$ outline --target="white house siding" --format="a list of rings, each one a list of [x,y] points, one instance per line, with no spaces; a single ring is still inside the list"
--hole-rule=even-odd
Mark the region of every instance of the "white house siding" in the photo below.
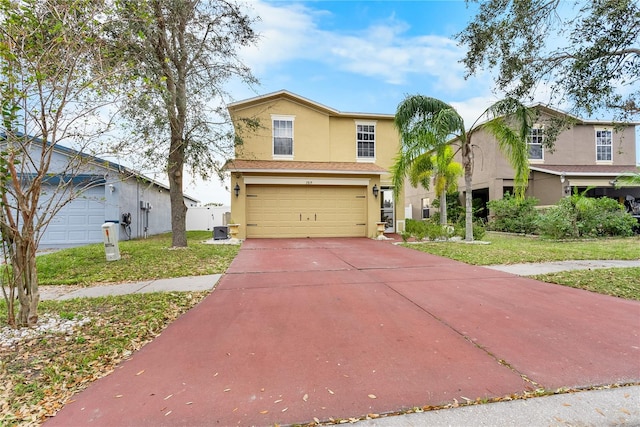
[[[81,196],[73,200],[62,208],[51,220],[40,240],[40,247],[51,246],[69,247],[102,241],[102,233],[101,226],[105,220],[105,188],[103,184],[88,190]],[[43,194],[47,191],[53,192],[55,190],[44,188]]]

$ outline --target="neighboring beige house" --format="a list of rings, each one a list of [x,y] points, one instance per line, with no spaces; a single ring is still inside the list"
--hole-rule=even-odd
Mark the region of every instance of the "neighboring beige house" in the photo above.
[[[388,170],[399,147],[399,136],[393,124],[394,115],[363,113],[344,113],[284,90],[231,104],[228,108],[237,134],[244,142],[237,147],[235,159],[229,161],[225,167],[231,174],[231,222],[240,224],[239,238],[312,237],[376,237],[377,222],[386,222],[386,232],[394,232],[404,224],[404,210],[402,204],[396,208]],[[259,127],[252,129],[244,125],[243,119],[259,120]],[[402,194],[397,200],[404,200]]]
[[[575,123],[571,128],[560,133],[555,142],[553,152],[543,147],[545,118],[567,114],[544,106],[536,105],[540,112],[540,123],[534,126],[528,142],[530,171],[529,182],[526,195],[537,198],[540,206],[556,204],[562,197],[571,194],[575,187],[581,192],[592,186],[587,195],[594,197],[608,196],[624,202],[626,196],[640,198],[640,187],[615,188],[615,178],[625,173],[637,173],[635,123],[614,126],[611,122],[585,120],[571,116]],[[484,201],[501,199],[506,192],[513,194],[513,182],[514,172],[499,150],[493,137],[481,130],[472,135],[474,150],[473,197]],[[405,191],[407,205],[411,205],[413,219],[424,218],[427,210],[431,214],[434,210],[429,208],[436,195],[421,188],[414,188],[408,185]],[[464,179],[460,178],[458,186],[460,193],[464,195]]]

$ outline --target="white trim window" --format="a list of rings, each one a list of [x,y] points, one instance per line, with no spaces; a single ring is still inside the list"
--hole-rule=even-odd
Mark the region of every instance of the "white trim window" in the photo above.
[[[356,122],[356,141],[357,159],[367,161],[375,161],[376,122]]]
[[[293,159],[294,135],[294,116],[272,116],[272,128],[273,132],[272,145],[273,158],[288,159]]]
[[[544,128],[536,126],[532,128],[531,127],[529,135],[527,138],[528,157],[529,161],[540,162],[544,160],[544,151],[543,147],[544,137]]]
[[[613,161],[612,136],[612,131],[609,129],[595,129],[596,147],[596,162],[609,162]]]

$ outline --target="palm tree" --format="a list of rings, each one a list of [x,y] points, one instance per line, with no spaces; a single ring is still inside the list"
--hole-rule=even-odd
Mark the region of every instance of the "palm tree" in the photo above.
[[[457,189],[457,180],[463,173],[463,169],[461,164],[452,160],[455,154],[452,148],[447,145],[438,145],[435,154],[431,151],[426,152],[416,158],[412,164],[408,174],[409,181],[413,187],[417,187],[419,183],[425,189],[429,191],[432,177],[434,181],[434,189],[435,193],[440,195],[440,221],[441,225],[447,225],[447,212],[446,193]],[[401,190],[403,179],[399,184]]]
[[[640,166],[638,169],[638,173],[629,174],[625,175],[618,176],[615,180],[616,184],[616,188],[621,188],[623,185],[634,186],[640,185]]]
[[[533,123],[533,113],[518,101],[510,98],[497,102],[490,107],[466,130],[461,116],[452,106],[438,99],[419,95],[413,95],[406,98],[398,107],[394,122],[401,136],[401,146],[391,170],[393,185],[401,184],[409,172],[412,165],[418,157],[427,152],[437,150],[440,145],[457,146],[461,156],[465,182],[465,240],[473,241],[472,192],[473,157],[472,135],[480,129],[485,129],[496,138],[499,147],[515,171],[514,184],[516,197],[523,198],[528,180],[528,151],[526,141]],[[486,117],[488,121],[480,123],[481,119]]]

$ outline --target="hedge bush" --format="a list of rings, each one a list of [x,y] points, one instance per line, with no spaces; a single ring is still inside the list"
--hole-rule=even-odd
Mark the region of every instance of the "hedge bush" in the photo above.
[[[633,229],[638,221],[625,211],[624,207],[615,200],[607,197],[597,198],[592,198],[577,193],[571,196],[561,199],[556,206],[550,208],[537,220],[538,230],[541,235],[557,239],[617,236],[633,236]]]
[[[539,218],[539,213],[534,206],[539,202],[536,198],[528,197],[523,199],[519,199],[507,193],[503,199],[490,201],[487,203],[492,215],[488,225],[491,230],[505,232],[531,234],[535,233],[537,229],[537,222]]]

